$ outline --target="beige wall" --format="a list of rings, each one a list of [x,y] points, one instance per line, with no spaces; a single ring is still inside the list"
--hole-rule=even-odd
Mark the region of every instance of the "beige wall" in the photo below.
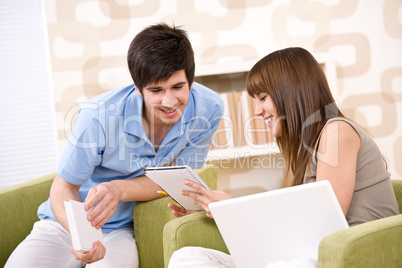
[[[387,159],[394,177],[402,177],[402,0],[372,0],[368,1],[346,0],[309,1],[305,0],[290,1],[270,0],[238,0],[234,1],[214,0],[149,0],[145,1],[125,0],[71,0],[65,1],[45,0],[48,20],[49,45],[51,53],[51,58],[60,152],[63,148],[78,104],[102,92],[131,83],[126,66],[126,51],[133,36],[148,25],[163,21],[184,26],[189,32],[195,50],[197,64],[205,64],[225,61],[256,60],[277,49],[289,46],[302,46],[318,56],[330,57],[336,62],[339,104],[345,113],[369,130],[376,140]]]

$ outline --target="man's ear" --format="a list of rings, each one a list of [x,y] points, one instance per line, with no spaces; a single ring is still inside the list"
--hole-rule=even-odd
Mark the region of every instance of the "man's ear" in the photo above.
[[[135,90],[138,96],[142,97],[142,94],[138,88],[135,84],[134,82],[134,86],[136,90]]]

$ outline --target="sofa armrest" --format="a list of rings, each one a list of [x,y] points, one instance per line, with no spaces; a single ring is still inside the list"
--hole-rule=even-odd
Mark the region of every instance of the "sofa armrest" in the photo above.
[[[402,180],[392,180],[392,183],[395,194],[398,204],[400,212],[401,214],[402,212]]]
[[[163,261],[162,234],[165,223],[175,218],[168,207],[168,203],[172,201],[168,196],[155,200],[143,202],[137,202],[134,209],[134,226],[135,236],[139,257],[140,267],[163,267]],[[147,265],[151,263],[153,265]]]
[[[163,236],[163,244],[165,267],[168,267],[171,256],[175,251],[183,247],[190,246],[196,246],[218,250],[229,254],[229,252],[217,227],[214,220],[207,217],[205,211],[186,216],[170,221],[165,226]]]
[[[53,173],[48,175],[16,185],[5,188],[0,190],[0,244],[0,267],[3,267],[9,256],[21,241],[31,232],[34,222],[38,221],[37,210],[41,203],[48,199],[51,185],[57,173]]]
[[[168,203],[173,203],[172,199],[168,197],[164,197],[155,200],[143,202],[137,202],[134,209],[134,228],[139,257],[140,267],[163,267],[164,263],[163,242],[163,229],[166,223],[176,218],[168,207]],[[216,189],[218,168],[212,165],[208,165],[201,169],[196,169],[195,171],[205,182],[211,189]]]
[[[333,268],[360,267],[399,267],[402,262],[402,256],[401,252],[402,244],[402,215],[397,215],[357,225],[335,233],[328,236],[321,241],[319,248],[319,267]]]

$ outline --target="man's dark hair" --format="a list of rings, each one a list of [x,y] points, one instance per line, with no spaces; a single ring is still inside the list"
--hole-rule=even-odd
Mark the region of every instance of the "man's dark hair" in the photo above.
[[[136,35],[130,45],[127,58],[129,70],[133,80],[137,88],[141,93],[144,87],[151,83],[157,83],[169,79],[175,71],[184,70],[190,87],[193,82],[195,70],[194,53],[186,31],[176,26],[170,26],[165,23],[160,23],[146,28]]]

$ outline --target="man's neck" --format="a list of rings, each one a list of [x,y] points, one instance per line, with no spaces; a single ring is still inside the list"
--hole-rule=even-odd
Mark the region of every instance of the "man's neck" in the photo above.
[[[153,120],[151,120],[155,122],[148,122],[149,121],[143,118],[143,121],[144,131],[146,135],[155,148],[155,152],[157,150],[171,128],[173,126],[171,125],[164,124],[160,122],[156,122]]]

